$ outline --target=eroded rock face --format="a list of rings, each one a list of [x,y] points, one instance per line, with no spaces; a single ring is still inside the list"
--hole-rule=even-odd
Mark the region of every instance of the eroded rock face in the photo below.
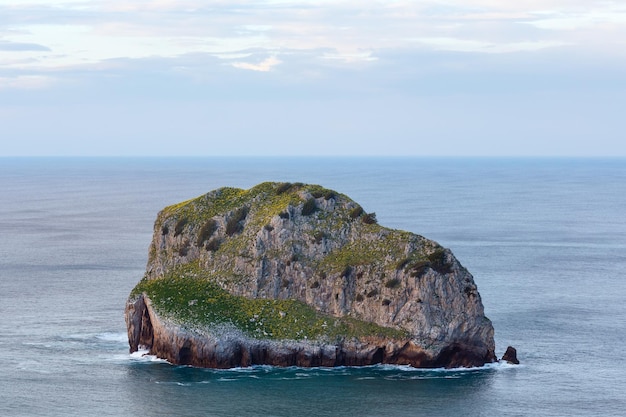
[[[516,364],[516,365],[520,363],[517,357],[517,351],[514,347],[510,346],[508,346],[501,360],[507,362],[511,364]]]
[[[344,195],[320,187],[300,184],[264,183],[249,190],[219,189],[199,198],[164,209],[157,217],[145,281],[158,280],[182,265],[193,263],[198,265],[206,276],[230,294],[248,299],[298,300],[329,317],[346,318],[403,331],[403,336],[378,336],[374,334],[348,334],[333,340],[296,338],[285,340],[251,334],[233,324],[229,331],[214,332],[215,317],[205,326],[189,326],[169,309],[167,316],[160,314],[159,302],[152,302],[150,294],[133,292],[127,304],[126,314],[131,352],[145,344],[153,354],[175,363],[218,368],[259,364],[311,366],[366,365],[378,363],[409,364],[418,367],[478,366],[495,360],[492,324],[484,315],[483,306],[472,276],[456,259],[450,251],[421,236],[378,226],[374,215],[365,213],[359,205]],[[195,298],[180,308],[194,309]]]

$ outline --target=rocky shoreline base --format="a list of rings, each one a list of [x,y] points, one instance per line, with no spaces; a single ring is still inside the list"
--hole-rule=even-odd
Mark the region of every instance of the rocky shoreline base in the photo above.
[[[148,349],[150,353],[173,364],[212,368],[231,368],[258,365],[313,367],[360,366],[380,364],[408,365],[418,368],[442,368],[477,367],[497,360],[492,350],[483,355],[484,347],[480,348],[459,344],[453,344],[425,349],[410,339],[394,340],[382,337],[369,337],[358,340],[342,340],[334,343],[303,340],[298,341],[282,340],[258,339],[245,336],[235,329],[221,329],[212,333],[187,330],[159,317],[153,309],[149,298],[142,294],[134,301],[128,301],[125,312],[131,353],[143,348]]]

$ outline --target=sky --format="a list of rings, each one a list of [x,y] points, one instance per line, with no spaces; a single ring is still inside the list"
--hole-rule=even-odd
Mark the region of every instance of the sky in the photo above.
[[[0,0],[0,156],[281,156],[285,155],[416,156],[626,156],[626,1],[572,0],[447,0],[401,1],[326,0],[308,1],[268,0]]]

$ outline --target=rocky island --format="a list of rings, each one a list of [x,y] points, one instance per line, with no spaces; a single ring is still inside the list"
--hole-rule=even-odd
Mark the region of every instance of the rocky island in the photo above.
[[[484,314],[483,305],[472,276],[445,247],[416,234],[387,228],[378,224],[374,213],[369,213],[347,196],[320,186],[297,183],[262,183],[250,189],[221,188],[194,199],[164,208],[157,216],[145,276],[132,291],[126,305],[125,316],[131,353],[145,347],[152,354],[176,364],[218,368],[240,367],[261,364],[281,366],[355,366],[377,364],[404,364],[416,367],[471,367],[495,361],[493,327]]]

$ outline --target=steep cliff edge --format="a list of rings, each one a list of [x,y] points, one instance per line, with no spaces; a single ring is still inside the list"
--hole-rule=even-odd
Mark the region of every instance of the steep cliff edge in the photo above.
[[[495,360],[493,327],[484,314],[482,303],[472,276],[447,249],[419,235],[378,226],[374,214],[369,214],[347,196],[315,185],[280,183],[264,183],[248,190],[222,188],[192,200],[165,208],[157,217],[145,276],[130,295],[125,312],[131,352],[144,345],[154,354],[175,363],[220,368],[260,364],[312,366],[365,365],[380,363],[407,364],[418,367],[479,366]]]

